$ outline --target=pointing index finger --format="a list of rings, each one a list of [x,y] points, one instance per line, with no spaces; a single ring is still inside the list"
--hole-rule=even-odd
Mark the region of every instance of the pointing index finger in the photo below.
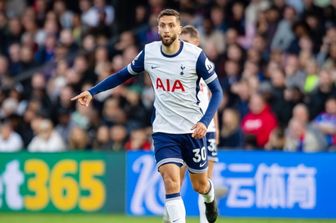
[[[76,100],[81,97],[79,96],[81,95],[78,95],[70,99],[72,101]]]

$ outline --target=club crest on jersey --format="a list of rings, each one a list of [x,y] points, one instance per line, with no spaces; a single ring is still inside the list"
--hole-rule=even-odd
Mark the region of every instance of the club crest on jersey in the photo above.
[[[180,66],[181,70],[180,75],[184,75],[184,72],[185,66],[183,65]]]
[[[180,80],[172,80],[166,79],[160,80],[162,79],[158,78],[156,80],[156,89],[160,89],[164,91],[172,92],[179,91],[185,92],[184,86]]]

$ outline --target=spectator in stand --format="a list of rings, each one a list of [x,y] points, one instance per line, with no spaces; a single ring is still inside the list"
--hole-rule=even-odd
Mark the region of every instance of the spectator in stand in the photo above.
[[[237,110],[228,108],[223,111],[222,118],[222,126],[220,130],[220,141],[218,146],[220,147],[231,148],[237,148],[242,146],[243,138],[243,133],[240,127],[240,116]]]
[[[334,147],[336,144],[336,97],[332,97],[328,99],[327,99],[325,107],[325,112],[317,116],[313,121],[313,125],[323,133],[328,147]]]
[[[38,26],[42,26],[46,18],[47,12],[47,2],[43,0],[36,0],[33,5],[33,8],[36,15],[36,18]]]
[[[123,51],[130,46],[135,45],[136,45],[136,40],[133,32],[129,31],[124,31],[126,32],[122,32],[120,35],[119,41],[114,45],[114,49],[118,52],[122,52]]]
[[[31,141],[35,134],[33,130],[32,125],[33,121],[40,118],[39,115],[40,117],[39,111],[41,111],[41,106],[42,108],[41,102],[35,99],[31,99],[28,103],[25,111],[20,119],[19,123],[17,123],[16,130],[21,136],[23,140],[25,149]]]
[[[109,125],[107,126],[112,126],[116,124],[124,124],[126,121],[126,115],[122,110],[119,104],[120,103],[119,99],[111,97],[104,102],[103,109],[102,117],[104,124]]]
[[[136,129],[131,131],[129,140],[128,140],[124,146],[127,151],[144,150],[150,150],[151,146],[151,144],[149,140],[145,130],[143,129]]]
[[[212,22],[214,31],[215,30],[218,30],[224,33],[225,33],[228,27],[227,20],[225,12],[221,7],[214,5],[210,10],[210,18]]]
[[[57,118],[54,123],[58,123],[55,128],[58,133],[62,138],[64,140],[65,144],[68,144],[69,142],[69,138],[71,130],[75,127],[75,123],[72,121],[71,120],[71,110],[64,108],[60,108],[57,113]]]
[[[124,149],[124,145],[126,141],[127,137],[127,131],[125,127],[121,125],[114,125],[114,126],[110,128],[110,137],[112,142],[111,145],[111,150],[114,151],[123,151]]]
[[[89,107],[90,108],[81,106],[78,104],[80,103],[76,104],[76,111],[74,111],[71,115],[71,122],[72,122],[77,126],[83,129],[87,130],[91,127],[90,118],[91,115],[94,110],[93,108]]]
[[[333,26],[328,28],[326,32],[326,34],[323,38],[322,45],[320,46],[320,50],[317,56],[317,61],[318,59],[319,65],[323,68],[331,69],[335,69],[336,67],[336,25]]]
[[[299,87],[303,92],[304,88],[304,84],[306,79],[306,74],[300,69],[300,65],[298,57],[295,55],[291,54],[287,56],[285,65],[286,81],[286,86],[289,87]]]
[[[277,121],[274,115],[271,111],[269,105],[265,101],[262,96],[258,94],[255,94],[250,97],[249,106],[250,112],[243,118],[242,123],[242,129],[245,135],[252,135],[256,137],[257,146],[260,148],[263,148],[267,142],[269,138],[270,134],[273,129],[277,127]]]
[[[93,149],[98,150],[102,150],[107,151],[111,149],[112,144],[110,138],[110,130],[108,126],[104,125],[100,126],[99,126],[97,130],[96,135],[94,139],[93,145]]]
[[[7,119],[11,116],[17,114],[18,110],[18,105],[19,107],[18,100],[12,97],[7,97],[3,102],[1,107],[0,108],[0,119]]]
[[[39,64],[43,64],[47,62],[52,60],[55,54],[56,46],[56,42],[57,40],[54,34],[47,34],[44,45],[39,48],[35,55],[35,59]]]
[[[66,150],[66,146],[63,141],[61,137],[54,128],[51,121],[47,119],[43,119],[38,121],[35,126],[36,134],[37,134],[28,145],[28,151],[33,152],[60,152]]]
[[[265,149],[268,150],[277,150],[281,151],[284,149],[285,145],[285,136],[284,129],[280,127],[276,127],[278,128],[273,129],[271,133],[268,141],[265,146]]]
[[[129,129],[146,127],[151,125],[150,117],[147,115],[145,106],[141,100],[140,91],[142,90],[139,86],[138,89],[136,85],[132,87],[128,88],[125,92],[123,96],[125,100],[125,104],[123,108],[126,113],[128,122],[127,123],[127,128]],[[133,112],[136,111],[138,112]]]
[[[319,72],[319,81],[317,87],[309,94],[308,99],[308,106],[311,118],[315,118],[318,115],[324,111],[325,106],[327,99],[333,96],[336,96],[336,89],[332,75],[332,71],[328,69],[324,69]]]
[[[7,122],[0,124],[0,152],[15,152],[20,151],[23,147],[23,142],[21,136],[13,130],[11,123]]]
[[[310,122],[310,117],[308,108],[305,104],[301,103],[299,103],[293,108],[292,117],[294,119],[296,119],[300,121],[305,124],[308,129],[317,137],[320,142],[325,142],[325,137],[323,133],[317,128],[316,127],[313,122]],[[328,146],[326,145],[320,145],[323,147]]]
[[[8,59],[4,56],[0,56],[0,87],[4,86],[7,83],[5,82],[9,82],[10,79],[8,71],[9,71],[8,68]]]
[[[287,124],[291,117],[291,107],[289,107],[287,102],[285,101],[284,94],[286,88],[285,83],[286,80],[285,77],[284,71],[279,68],[276,68],[271,71],[271,82],[270,80],[271,87],[270,91],[271,95],[270,101],[269,102],[272,108],[272,110],[275,114],[279,123],[279,124],[283,126]]]
[[[242,80],[233,85],[232,84],[231,90],[234,96],[231,96],[232,100],[232,102],[229,101],[229,104],[232,104],[233,107],[236,108],[240,115],[241,120],[249,111],[248,104],[248,102],[252,93],[251,88],[248,82],[244,79],[242,79]]]
[[[286,138],[285,147],[284,147],[286,151],[309,152],[317,152],[322,151],[326,148],[324,148],[325,143],[324,141],[320,141],[318,137],[309,129],[307,128],[306,124],[301,121],[297,119],[294,118],[290,120],[289,125],[286,132]]]
[[[240,74],[240,70],[239,66],[238,61],[228,60],[226,62],[225,60],[224,68],[225,76],[220,76],[219,78],[220,84],[221,82],[222,89],[230,89],[230,87],[239,81],[241,77]]]
[[[294,23],[296,19],[296,11],[293,7],[289,6],[288,5],[285,9],[284,13],[284,17],[279,23],[273,39],[271,45],[271,49],[279,49],[284,51],[287,50],[291,43],[294,39],[294,34],[292,31],[292,26]]]
[[[92,7],[88,9],[87,11],[87,7],[90,4],[89,1],[84,0],[82,4],[83,4],[83,10],[86,10],[85,16],[83,18],[82,16],[82,21],[86,24],[92,27],[95,27],[99,25],[99,16],[102,11],[105,15],[104,22],[106,25],[110,25],[114,22],[115,13],[114,9],[111,5],[107,5],[105,1],[106,0],[94,0],[93,3],[94,3]]]
[[[228,28],[233,28],[237,30],[240,35],[246,34],[245,33],[245,26],[246,24],[244,16],[244,6],[243,2],[239,1],[235,2],[233,2],[232,7],[232,14],[228,19]],[[229,29],[226,29],[226,33],[228,30]]]
[[[220,53],[224,52],[225,48],[225,37],[223,31],[220,29],[215,29],[214,26],[213,22],[211,19],[207,18],[203,20],[203,26],[201,30],[200,31],[200,38],[201,42],[200,44],[203,49],[205,49],[208,42],[212,42],[214,45],[217,52]]]
[[[304,86],[304,90],[306,93],[310,93],[311,92],[315,89],[318,84],[319,81],[317,64],[316,64],[315,60],[309,60],[307,61],[306,62],[306,70],[305,68],[306,74],[306,78]]]
[[[64,29],[62,30],[61,30],[59,39],[60,43],[68,49],[70,53],[74,53],[78,50],[78,46],[74,40],[74,39],[70,30],[71,29]]]
[[[11,45],[11,44],[20,42],[21,37],[23,30],[22,24],[21,23],[19,17],[13,17],[9,19],[8,24],[8,28],[6,41],[6,45]]]
[[[67,9],[66,4],[64,0],[55,0],[53,4],[53,10],[56,14],[59,21],[58,21],[61,25],[62,27],[67,28],[71,28],[73,24],[72,23],[73,16],[74,16],[72,12],[68,10]]]
[[[48,97],[46,86],[47,88],[47,81],[45,77],[42,73],[36,72],[32,78],[31,81],[31,88],[29,92],[25,92],[26,95],[31,99],[33,98],[38,100],[41,102],[42,106],[43,107],[40,109],[49,114],[51,111],[49,110],[51,106],[51,102],[49,96]],[[26,85],[26,89],[30,89],[27,87]]]
[[[87,131],[81,128],[76,126],[77,127],[72,128],[69,135],[69,141],[68,146],[67,144],[69,150],[86,150],[89,148],[90,148],[89,142],[90,140],[88,136]]]
[[[68,110],[72,112],[75,110],[75,106],[72,102],[71,104],[70,98],[73,97],[74,93],[74,91],[72,87],[68,85],[65,85],[62,89],[61,87],[59,94],[53,102],[52,109],[50,109],[54,112],[51,114],[52,120],[56,122],[57,119],[61,110]]]
[[[9,56],[9,73],[11,76],[15,76],[22,72],[21,68],[20,59],[20,44],[19,44],[16,42],[15,42],[10,45],[9,46],[8,50]]]

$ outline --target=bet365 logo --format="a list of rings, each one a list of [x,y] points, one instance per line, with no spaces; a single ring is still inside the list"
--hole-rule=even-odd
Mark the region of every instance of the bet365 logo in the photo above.
[[[22,162],[15,160],[10,161],[0,168],[0,210],[29,210],[33,211],[48,210],[73,211],[71,210],[90,211],[95,211],[100,209],[104,206],[106,197],[106,188],[101,178],[105,173],[105,163],[101,160],[80,160],[66,159],[57,161],[54,165],[51,165],[44,160],[40,159],[29,159]]]

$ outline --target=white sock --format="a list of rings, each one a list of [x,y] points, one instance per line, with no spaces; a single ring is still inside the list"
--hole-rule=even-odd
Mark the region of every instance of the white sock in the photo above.
[[[209,203],[213,201],[215,197],[214,188],[212,181],[209,178],[208,180],[210,184],[210,189],[208,193],[206,194],[204,194],[202,195],[204,199],[204,202]]]
[[[205,208],[204,199],[202,195],[200,194],[199,193],[198,200],[199,213],[200,217],[200,223],[208,223],[205,213]]]
[[[177,197],[175,198],[166,200],[166,202],[165,206],[167,210],[168,214],[168,217],[170,222],[179,223],[186,223],[186,214],[185,207],[183,201],[181,197]]]

